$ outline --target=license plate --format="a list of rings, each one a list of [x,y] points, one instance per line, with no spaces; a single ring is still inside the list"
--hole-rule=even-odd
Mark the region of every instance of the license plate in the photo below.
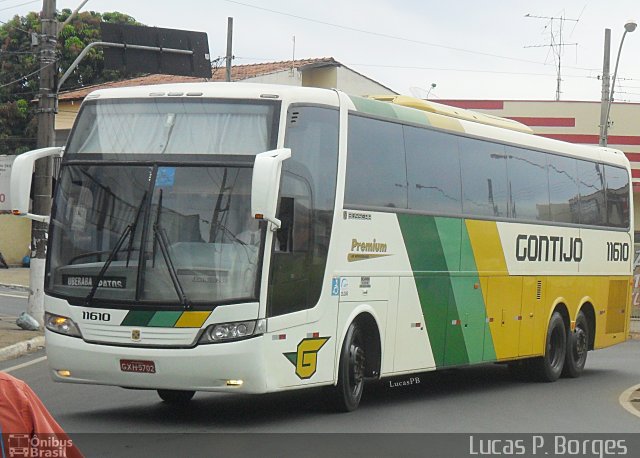
[[[120,367],[121,371],[126,372],[140,373],[155,374],[156,372],[155,365],[154,361],[138,360],[120,360]]]

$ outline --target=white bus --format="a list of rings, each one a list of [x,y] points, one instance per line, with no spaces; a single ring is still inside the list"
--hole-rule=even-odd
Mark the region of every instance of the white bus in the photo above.
[[[326,386],[341,411],[357,408],[367,380],[490,362],[507,363],[515,374],[547,381],[582,373],[588,351],[624,342],[629,328],[633,229],[629,162],[620,151],[578,146],[538,137],[519,124],[403,97],[374,99],[349,96],[336,90],[230,83],[205,83],[101,90],[86,97],[64,152],[51,215],[45,286],[47,355],[53,379],[60,382],[95,384],[157,390],[164,402],[185,403],[198,391],[261,393]],[[22,196],[13,213],[28,216],[28,190],[33,159],[62,152],[55,148],[20,155],[12,172],[12,194]]]

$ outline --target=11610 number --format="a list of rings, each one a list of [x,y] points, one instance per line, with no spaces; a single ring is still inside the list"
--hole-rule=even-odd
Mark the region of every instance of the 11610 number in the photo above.
[[[616,242],[607,242],[607,261],[614,262],[624,262],[629,261],[630,251],[630,246],[628,243]]]
[[[83,311],[82,315],[83,319],[83,320],[92,321],[100,321],[107,322],[111,321],[111,316],[109,313],[91,312]]]

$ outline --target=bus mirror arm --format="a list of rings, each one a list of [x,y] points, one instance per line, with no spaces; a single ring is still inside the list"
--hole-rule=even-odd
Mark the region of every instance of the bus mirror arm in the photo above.
[[[267,221],[269,223],[269,227],[272,232],[276,232],[277,231],[282,227],[282,221],[276,218],[271,218],[267,219],[264,215],[256,215],[256,217],[261,216],[263,217],[258,219]]]
[[[269,224],[270,230],[274,232],[281,228],[282,222],[276,217],[277,205],[277,199],[279,191],[282,167],[282,163],[291,157],[291,150],[287,148],[265,152],[257,155],[255,161],[253,170],[251,200],[251,207],[252,215],[257,219],[267,221]]]
[[[10,185],[11,207],[13,215],[24,217],[41,222],[49,223],[51,217],[42,215],[36,215],[29,212],[30,193],[32,182],[32,176],[35,162],[39,159],[50,157],[61,157],[63,153],[63,148],[59,147],[51,147],[30,151],[22,154],[16,157],[11,168]]]

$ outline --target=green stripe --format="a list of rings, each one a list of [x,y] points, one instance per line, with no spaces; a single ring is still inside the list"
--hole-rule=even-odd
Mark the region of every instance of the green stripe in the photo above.
[[[391,104],[370,99],[354,96],[349,96],[356,107],[357,111],[367,114],[389,118],[396,119],[398,118]]]
[[[426,126],[430,125],[427,115],[425,112],[413,108],[390,104],[393,108],[396,114],[396,118],[401,121],[413,123]],[[387,103],[386,101],[381,103]]]
[[[152,319],[150,321],[147,326],[152,327],[162,327],[169,328],[173,327],[182,315],[182,312],[156,312]]]
[[[414,275],[417,289],[426,323],[435,362],[437,366],[464,364],[468,363],[467,350],[461,326],[453,326],[452,322],[460,320],[448,270],[447,260],[436,221],[434,217],[399,214],[398,219]],[[442,228],[448,226],[448,222],[441,221]],[[449,252],[448,257],[456,256]]]
[[[146,327],[153,317],[156,312],[152,311],[130,311],[125,318],[121,324],[121,326],[133,326]]]
[[[483,336],[482,355],[479,355],[475,352],[470,358],[472,363],[478,361],[478,357],[484,361],[496,361],[496,355],[489,324],[487,321],[486,305],[482,293],[482,289],[479,288],[467,298],[470,307],[482,309],[482,315],[477,317],[477,319],[482,319],[484,331]],[[461,250],[461,270],[469,272],[475,272],[475,275],[471,278],[474,283],[480,284],[480,280],[477,274],[477,268],[466,224],[463,224]],[[463,300],[462,296],[459,300]]]
[[[489,325],[478,271],[466,225],[462,219],[434,217],[415,215],[398,215],[398,219],[406,245],[427,327],[434,357],[437,366],[461,365],[496,360],[496,355]]]

